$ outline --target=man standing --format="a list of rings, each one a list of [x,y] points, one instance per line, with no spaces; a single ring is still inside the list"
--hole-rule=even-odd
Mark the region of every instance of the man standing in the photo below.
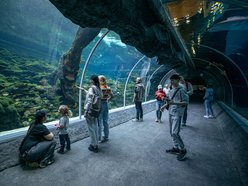
[[[136,111],[136,119],[132,120],[137,122],[139,121],[143,122],[143,114],[142,103],[144,96],[145,89],[143,84],[142,83],[142,79],[139,77],[137,77],[136,80],[136,85],[135,85],[133,101],[135,103]]]
[[[190,96],[193,94],[193,88],[190,82],[185,81],[183,76],[180,76],[180,81],[179,85],[183,87],[186,91],[189,97]],[[186,104],[182,119],[182,126],[186,126],[187,118],[187,110],[188,106]]]
[[[180,77],[178,74],[175,74],[170,77],[172,88],[169,92],[167,103],[161,107],[161,111],[163,111],[167,106],[168,104],[169,108],[169,124],[170,134],[172,138],[174,144],[173,148],[169,149],[166,150],[167,153],[176,154],[177,154],[177,158],[180,162],[184,159],[187,152],[181,137],[180,136],[180,130],[181,120],[184,110],[185,107],[188,103],[189,99],[188,95],[184,89],[179,85]]]

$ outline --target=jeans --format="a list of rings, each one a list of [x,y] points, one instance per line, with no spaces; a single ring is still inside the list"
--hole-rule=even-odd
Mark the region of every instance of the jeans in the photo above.
[[[158,101],[157,99],[156,106],[156,115],[158,120],[161,120],[162,115],[162,111],[161,113],[160,109],[164,103],[163,101]]]
[[[180,133],[181,117],[182,116],[173,115],[169,115],[169,124],[170,134],[172,138],[174,146],[174,148],[178,148],[178,146],[181,150],[184,149],[184,144],[181,137],[179,133]]]
[[[108,118],[109,113],[108,102],[106,101],[102,101],[101,107],[101,111],[100,115],[98,119],[98,140],[101,141],[102,139],[102,127],[103,125],[104,138],[107,139],[108,139],[109,135],[109,131]]]
[[[60,148],[61,151],[64,151],[65,145],[65,141],[66,143],[66,149],[68,150],[72,149],[71,148],[70,144],[71,145],[70,139],[68,134],[60,134],[59,137],[61,147]]]
[[[86,117],[87,126],[88,126],[89,135],[91,139],[91,145],[96,146],[98,145],[98,129],[97,118],[91,116],[87,116],[89,117]]]
[[[136,119],[139,119],[137,120],[142,119],[143,119],[143,115],[142,102],[140,101],[135,101],[136,113]]]
[[[212,101],[206,99],[204,102],[205,108],[205,112],[207,116],[212,115],[213,116],[212,102]]]
[[[186,124],[187,118],[187,111],[188,105],[186,105],[184,111],[182,119],[182,123],[185,124]]]
[[[43,164],[47,164],[48,161],[52,159],[53,159],[54,155],[54,150],[56,145],[56,141],[54,140],[50,140],[52,141],[44,141],[40,142],[36,145],[31,148],[31,149],[27,151],[27,153],[25,157],[25,161],[34,162],[42,163]]]

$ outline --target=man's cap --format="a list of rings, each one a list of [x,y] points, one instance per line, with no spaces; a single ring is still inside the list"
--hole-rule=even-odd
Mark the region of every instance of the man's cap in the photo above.
[[[180,80],[180,76],[177,74],[173,74],[170,78],[170,79],[179,80]]]

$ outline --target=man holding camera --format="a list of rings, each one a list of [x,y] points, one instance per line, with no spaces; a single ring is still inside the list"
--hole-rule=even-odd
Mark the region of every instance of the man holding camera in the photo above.
[[[167,153],[176,154],[177,154],[177,159],[180,161],[184,160],[187,152],[185,148],[184,144],[180,135],[181,119],[183,115],[185,107],[186,106],[188,105],[189,101],[189,97],[185,89],[180,86],[179,87],[180,76],[177,74],[175,74],[170,77],[172,88],[169,92],[168,98],[166,102],[166,104],[161,107],[161,111],[162,111],[167,107],[168,107],[169,113],[169,122],[170,134],[172,138],[174,146],[170,149],[166,150]]]

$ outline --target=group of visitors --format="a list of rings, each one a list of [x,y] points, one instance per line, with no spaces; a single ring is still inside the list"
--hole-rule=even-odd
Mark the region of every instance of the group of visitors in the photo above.
[[[189,96],[193,94],[193,86],[181,76],[175,74],[170,77],[170,87],[167,83],[163,89],[162,85],[158,85],[158,89],[155,94],[156,102],[156,120],[154,121],[161,123],[162,112],[167,108],[169,115],[169,129],[173,142],[173,148],[165,150],[168,153],[177,154],[177,159],[180,161],[184,159],[187,152],[183,141],[180,135],[181,126],[186,126],[187,118],[187,107],[189,103]],[[88,90],[83,89],[86,94],[84,110],[84,117],[85,117],[91,141],[88,150],[96,153],[99,151],[98,142],[103,143],[109,141],[109,134],[108,115],[109,111],[108,106],[108,102],[113,96],[112,89],[106,84],[106,79],[102,74],[101,76],[91,75],[89,82],[90,86]],[[56,145],[53,133],[49,131],[47,127],[43,125],[46,120],[46,111],[40,110],[36,112],[35,121],[30,126],[25,137],[22,142],[19,149],[20,153],[20,159],[31,167],[38,167],[42,168],[54,163],[54,152]],[[56,126],[59,132],[60,147],[57,152],[61,154],[71,150],[71,144],[69,135],[67,131],[71,114],[69,108],[65,105],[61,105],[58,110],[61,116],[59,122]],[[134,121],[139,122],[143,121],[143,115],[142,102],[144,97],[145,89],[142,83],[142,78],[138,77],[135,84],[133,100],[136,110],[136,117]],[[213,90],[211,85],[208,85],[208,87],[204,87],[205,93],[204,100],[206,114],[204,118],[210,118],[214,117],[212,108],[213,94]],[[102,137],[102,130],[104,135]]]
[[[106,79],[105,77],[101,75],[101,76],[92,75],[90,79],[90,87],[86,94],[85,107],[84,106],[85,111],[84,116],[86,119],[87,124],[89,133],[91,139],[91,143],[89,147],[88,148],[89,150],[97,153],[99,151],[98,146],[99,142],[103,143],[108,141],[109,135],[108,114],[109,114],[108,103],[109,99],[113,98],[113,94],[111,89],[108,85],[107,87]],[[91,110],[93,109],[99,114],[93,114],[95,113]],[[103,127],[104,136],[102,136],[102,125]],[[97,105],[95,108],[93,108],[94,106],[92,105]],[[98,104],[94,104],[98,102]]]

